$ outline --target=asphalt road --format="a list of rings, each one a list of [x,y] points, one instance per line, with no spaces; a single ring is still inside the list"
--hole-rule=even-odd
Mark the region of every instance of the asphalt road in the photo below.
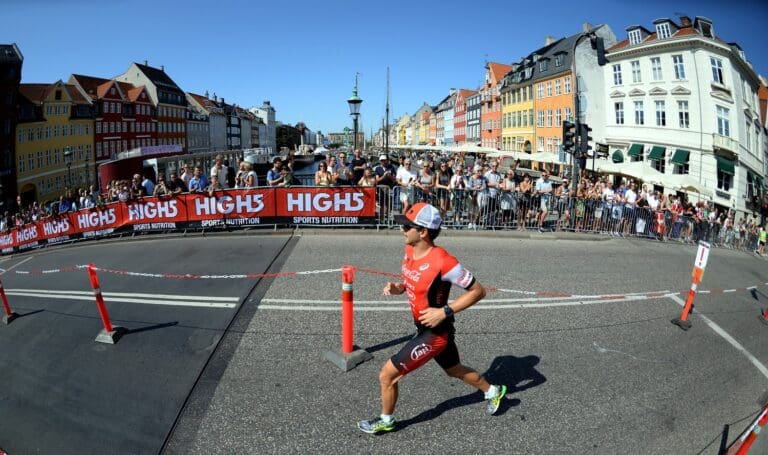
[[[20,417],[0,424],[0,447],[14,454],[54,448],[58,453],[101,452],[110,444],[114,453],[190,453],[434,453],[718,453],[725,424],[731,441],[759,410],[758,401],[768,388],[768,327],[757,321],[760,310],[768,306],[768,261],[731,250],[712,250],[701,289],[717,291],[697,295],[692,329],[686,332],[671,324],[688,289],[696,247],[624,239],[566,240],[540,234],[524,239],[502,235],[464,235],[448,231],[439,240],[492,291],[483,302],[457,316],[457,339],[463,362],[485,373],[491,381],[511,386],[499,416],[486,417],[481,394],[446,376],[431,363],[401,381],[397,431],[376,437],[358,432],[355,421],[374,417],[379,411],[378,368],[414,333],[405,299],[380,295],[388,273],[398,272],[403,240],[397,232],[307,231],[296,236],[264,235],[178,239],[88,245],[18,256],[0,261],[0,268],[35,270],[92,262],[102,267],[149,273],[236,274],[270,271],[303,272],[266,279],[165,279],[106,274],[101,279],[104,292],[153,294],[160,303],[170,295],[189,295],[202,302],[223,302],[232,306],[207,308],[139,303],[108,303],[113,318],[134,331],[113,347],[92,342],[100,326],[93,302],[10,295],[23,317],[0,329],[1,359],[12,384],[0,393],[0,415]],[[340,349],[340,265],[351,264],[359,268],[355,281],[355,341],[375,357],[346,374],[323,358],[323,351]],[[2,278],[7,289],[88,290],[87,278],[80,272],[27,276],[8,271]],[[758,285],[756,291],[718,292]]]

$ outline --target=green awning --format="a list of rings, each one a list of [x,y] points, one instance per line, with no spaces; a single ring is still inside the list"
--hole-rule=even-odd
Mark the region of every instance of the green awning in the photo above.
[[[718,172],[721,172],[725,174],[732,175],[732,177],[735,173],[734,169],[735,169],[734,161],[728,159],[720,156],[716,156],[717,164],[717,168]]]
[[[653,146],[651,151],[648,157],[649,160],[660,161],[664,159],[666,148],[661,146]]]
[[[618,150],[616,150],[612,155],[612,161],[615,163],[622,163],[624,162],[624,158],[622,152]]]
[[[677,149],[674,153],[670,161],[672,163],[677,164],[683,166],[688,164],[690,151],[682,149]]]
[[[642,144],[632,144],[628,152],[628,156],[632,157],[641,156],[643,152],[644,145]]]

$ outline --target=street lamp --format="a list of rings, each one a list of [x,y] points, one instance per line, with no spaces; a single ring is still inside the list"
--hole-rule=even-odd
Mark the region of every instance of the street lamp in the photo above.
[[[350,114],[353,118],[353,128],[354,132],[353,141],[354,146],[353,151],[357,150],[358,118],[360,114],[360,107],[363,100],[358,97],[358,74],[356,73],[355,81],[355,85],[352,96],[347,100],[350,110]]]
[[[71,187],[71,168],[73,156],[72,150],[70,146],[65,146],[64,149],[64,153],[63,153],[65,161],[67,165],[67,187]]]

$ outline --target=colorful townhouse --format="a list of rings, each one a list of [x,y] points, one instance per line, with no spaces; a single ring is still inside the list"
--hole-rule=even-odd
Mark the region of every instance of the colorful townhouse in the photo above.
[[[19,113],[16,131],[16,144],[17,192],[26,204],[36,201],[54,200],[70,189],[89,186],[96,183],[93,149],[94,138],[93,133],[94,118],[90,101],[84,98],[75,86],[66,84],[60,80],[52,84],[20,84]]]
[[[466,139],[465,143],[468,145],[479,145],[481,140],[481,94],[478,89],[466,97]]]
[[[145,60],[144,64],[132,63],[128,70],[114,79],[129,83],[135,86],[142,86],[146,88],[157,114],[157,145],[164,146],[172,146],[167,151],[186,150],[187,101],[185,92],[165,73],[164,66],[157,68],[151,67]]]
[[[416,124],[414,130],[414,136],[413,145],[428,145],[429,123],[430,115],[432,114],[433,110],[431,106],[425,102],[416,112],[414,115],[414,121]]]
[[[454,144],[454,119],[455,101],[457,92],[456,89],[451,89],[448,96],[445,97],[438,105],[436,110],[437,120],[437,140],[436,145],[450,146]]]
[[[86,100],[91,104],[94,115],[94,145],[96,165],[114,159],[117,154],[136,148],[152,146],[156,144],[157,121],[155,117],[155,110],[144,86],[136,87],[129,83],[77,74],[72,74],[67,82],[75,87]]]
[[[529,56],[512,65],[512,69],[504,78],[501,89],[502,105],[502,150],[523,153],[532,153],[533,145],[535,140],[534,113],[534,95],[532,80],[534,70],[533,57]]]
[[[456,94],[454,113],[454,144],[458,146],[465,145],[467,134],[467,97],[476,93],[475,91],[463,89],[459,89]]]
[[[481,146],[496,149],[500,148],[502,128],[501,121],[501,82],[505,75],[511,71],[512,67],[508,65],[492,62],[486,64],[485,82],[480,89],[481,113]]]

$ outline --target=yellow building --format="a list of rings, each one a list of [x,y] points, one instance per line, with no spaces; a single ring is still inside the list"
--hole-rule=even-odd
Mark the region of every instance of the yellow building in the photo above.
[[[397,127],[397,145],[406,145],[406,131],[411,122],[411,116],[406,113],[398,120]]]
[[[502,142],[501,147],[503,151],[509,151],[531,153],[533,148],[535,127],[534,126],[534,105],[533,86],[531,82],[532,68],[526,65],[525,59],[521,64],[514,64],[513,69],[504,78],[501,91],[502,101]]]
[[[93,156],[93,118],[91,106],[74,86],[59,81],[52,84],[23,84],[19,85],[20,99],[18,123],[16,129],[16,142],[17,190],[24,203],[43,202],[56,199],[70,188],[86,188],[91,184],[96,184]]]

